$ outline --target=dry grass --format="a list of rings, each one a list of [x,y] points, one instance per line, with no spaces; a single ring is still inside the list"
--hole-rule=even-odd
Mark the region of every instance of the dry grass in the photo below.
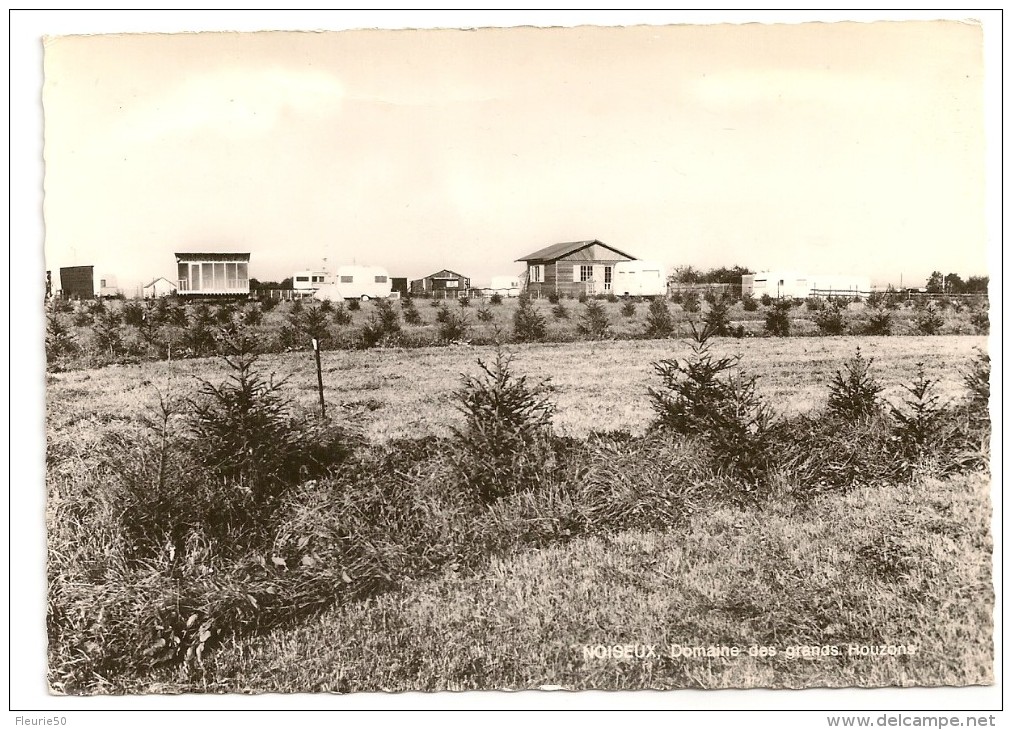
[[[166,677],[154,686],[164,691],[310,691],[520,689],[556,684],[568,688],[711,688],[757,686],[898,686],[987,684],[993,681],[991,632],[994,598],[991,590],[988,479],[976,474],[943,482],[929,479],[887,490],[869,488],[821,499],[802,512],[782,503],[757,511],[724,507],[694,517],[688,525],[666,531],[626,532],[497,557],[476,572],[447,570],[443,575],[370,600],[338,608],[298,628],[240,642],[216,655],[208,665],[209,683],[181,684]],[[916,645],[913,656],[787,658],[786,646],[842,646],[853,644]],[[673,659],[666,655],[670,645],[749,645],[780,648],[773,658]],[[584,644],[656,644],[659,656],[653,661],[586,660]]]
[[[928,377],[937,378],[943,399],[963,393],[960,369],[974,357],[973,347],[986,348],[987,339],[975,336],[883,338],[862,337],[714,340],[713,354],[742,354],[742,368],[759,376],[759,391],[780,414],[791,415],[825,407],[828,381],[858,345],[866,356],[875,358],[875,372],[885,387],[884,396],[896,399],[905,395],[902,386],[916,378],[916,362],[924,361]],[[461,373],[477,374],[476,356],[489,357],[490,347],[455,346],[438,348],[332,351],[323,353],[324,384],[332,412],[360,426],[372,442],[426,435],[448,435],[458,416],[449,396],[459,386]],[[561,434],[582,437],[595,430],[644,431],[652,417],[646,388],[654,382],[653,361],[689,353],[686,342],[674,340],[554,343],[513,346],[517,368],[535,380],[551,377],[558,409],[554,424]],[[172,362],[156,362],[53,374],[47,376],[48,420],[51,434],[86,431],[100,423],[133,420],[157,404],[156,388],[184,393],[192,390],[197,377],[217,381],[225,372],[215,358]],[[289,353],[264,357],[264,368],[291,375],[290,388],[295,404],[310,413],[317,407],[316,377],[311,353]]]

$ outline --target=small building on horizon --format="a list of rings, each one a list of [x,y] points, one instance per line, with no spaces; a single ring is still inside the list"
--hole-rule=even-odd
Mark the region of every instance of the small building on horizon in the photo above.
[[[611,291],[615,264],[637,258],[595,239],[582,241],[557,243],[516,259],[527,264],[525,290],[536,296],[546,296],[553,293],[571,296],[605,294]]]
[[[96,295],[93,265],[63,267],[59,268],[61,293],[64,298],[93,299]]]
[[[145,299],[152,299],[170,295],[176,293],[177,289],[177,285],[165,277],[159,277],[142,287],[142,297]]]
[[[849,297],[866,298],[871,292],[871,277],[836,274],[807,274],[799,272],[781,271],[765,271],[742,276],[742,295],[751,295],[757,298],[766,295],[772,298]]]

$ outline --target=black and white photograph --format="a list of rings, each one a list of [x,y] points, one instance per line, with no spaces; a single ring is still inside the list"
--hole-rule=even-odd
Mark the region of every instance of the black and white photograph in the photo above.
[[[1001,240],[988,215],[988,84],[983,23],[967,17],[781,22],[687,22],[492,26],[45,35],[43,46],[44,265],[37,297],[18,306],[44,312],[44,485],[45,533],[45,684],[51,696],[447,693],[496,691],[679,690],[990,687],[996,683],[996,609],[991,370],[999,324],[993,252]]]

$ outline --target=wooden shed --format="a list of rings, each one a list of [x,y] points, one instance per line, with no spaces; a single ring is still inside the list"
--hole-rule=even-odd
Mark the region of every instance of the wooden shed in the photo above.
[[[534,296],[546,296],[552,292],[571,296],[605,294],[612,290],[614,267],[619,262],[636,260],[636,258],[596,239],[584,241],[557,243],[516,259],[527,264],[525,290]]]
[[[94,265],[81,266],[61,267],[59,271],[62,296],[66,298],[93,299],[96,295],[94,280]]]
[[[444,269],[424,278],[410,281],[410,291],[412,296],[425,296],[450,297],[465,296],[470,288],[470,279],[456,272]]]

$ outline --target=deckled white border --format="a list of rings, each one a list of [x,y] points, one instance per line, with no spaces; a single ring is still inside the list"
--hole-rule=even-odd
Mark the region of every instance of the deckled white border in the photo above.
[[[993,520],[996,560],[996,686],[987,688],[871,690],[612,692],[473,693],[313,695],[210,696],[99,698],[58,698],[47,695],[45,684],[45,540],[43,527],[44,379],[42,296],[43,247],[42,200],[42,36],[90,33],[288,30],[335,30],[359,28],[397,28],[610,25],[737,22],[773,22],[977,19],[985,30],[988,155],[988,207],[992,316],[993,399],[1001,404],[1001,225],[1001,19],[998,11],[586,11],[468,11],[12,11],[10,19],[11,67],[11,135],[10,348],[4,361],[10,363],[11,492],[11,708],[34,717],[81,709],[151,710],[156,709],[427,709],[616,708],[704,710],[725,709],[792,709],[813,711],[802,714],[759,713],[720,718],[701,714],[668,719],[692,728],[722,722],[781,728],[823,726],[828,711],[917,711],[943,708],[957,714],[1000,705],[1002,623],[999,503]],[[229,720],[223,717],[166,715],[138,717],[131,713],[73,714],[69,726],[134,727],[137,722],[159,725],[180,722],[200,726]],[[303,716],[285,719],[269,713],[255,721],[335,724],[343,718]],[[996,428],[996,454],[1000,454],[1000,405],[992,412]],[[615,716],[586,717],[590,724],[612,722]],[[994,485],[1001,485],[1000,465],[995,466]]]

